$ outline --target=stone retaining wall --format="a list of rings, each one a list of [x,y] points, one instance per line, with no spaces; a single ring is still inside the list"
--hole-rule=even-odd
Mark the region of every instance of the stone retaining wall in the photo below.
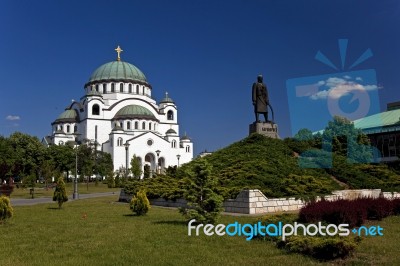
[[[261,214],[290,211],[297,211],[307,203],[300,199],[295,199],[294,197],[288,198],[267,198],[260,190],[257,189],[253,190],[242,190],[235,199],[229,199],[224,202],[223,205],[225,212],[249,214]],[[332,195],[328,195],[324,197],[325,200],[332,201],[343,199],[354,199],[364,197],[377,198],[381,196],[388,199],[400,198],[400,193],[398,192],[390,193],[392,192],[383,192],[379,189],[362,189],[360,190],[345,190],[333,191]],[[160,198],[150,200],[151,205],[169,207],[185,207],[187,202],[183,199],[178,199],[174,201]],[[123,201],[130,202],[132,196],[125,193],[123,189],[121,189],[121,193],[118,201]],[[321,198],[317,197],[317,201],[321,200]]]

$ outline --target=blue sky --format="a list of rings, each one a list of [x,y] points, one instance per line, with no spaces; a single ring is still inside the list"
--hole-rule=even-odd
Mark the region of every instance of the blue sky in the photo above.
[[[300,101],[289,108],[291,88],[287,88],[288,81],[305,80],[320,82],[319,77],[345,79],[343,73],[373,69],[376,75],[372,85],[376,86],[375,94],[379,96],[380,110],[385,110],[387,102],[400,100],[398,83],[400,55],[400,3],[396,1],[166,1],[0,1],[0,135],[7,136],[16,130],[42,137],[51,132],[50,124],[73,99],[79,99],[83,94],[83,86],[97,67],[104,63],[115,60],[115,48],[118,44],[123,48],[122,59],[135,65],[142,70],[153,87],[153,96],[159,101],[167,90],[178,106],[181,130],[191,136],[195,144],[195,154],[205,149],[215,150],[248,136],[248,125],[254,120],[251,100],[251,86],[258,74],[262,74],[267,85],[281,137],[292,136],[292,129],[313,119],[313,115],[327,106],[322,92],[305,102]],[[337,39],[348,39],[346,63],[342,69]],[[350,70],[348,66],[369,48],[373,52],[372,57]],[[339,69],[334,69],[314,59],[319,50]]]

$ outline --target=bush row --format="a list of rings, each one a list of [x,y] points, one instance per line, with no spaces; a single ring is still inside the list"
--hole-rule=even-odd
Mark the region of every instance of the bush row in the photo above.
[[[321,221],[337,225],[343,223],[348,224],[352,227],[356,226],[360,226],[367,220],[380,220],[390,215],[400,215],[400,199],[389,200],[384,198],[360,198],[353,200],[347,200],[327,201],[323,200],[316,202],[311,202],[301,209],[299,215],[299,222],[306,223],[313,223]]]

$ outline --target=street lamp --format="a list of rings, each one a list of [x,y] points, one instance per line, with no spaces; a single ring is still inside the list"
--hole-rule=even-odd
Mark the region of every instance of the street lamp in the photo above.
[[[73,199],[79,199],[78,186],[78,179],[77,175],[78,165],[78,137],[80,134],[76,132],[74,133],[75,137],[75,143],[74,141],[75,147],[75,175],[74,184]]]
[[[126,179],[128,176],[128,167],[129,161],[128,163],[129,157],[129,147],[130,145],[127,140],[125,144],[124,143],[126,154]]]
[[[179,167],[179,162],[181,155],[177,154],[179,155],[176,155],[178,162],[178,169]]]
[[[160,166],[159,155],[161,152],[162,151],[158,150],[156,151],[157,157],[157,173],[160,174],[161,172]]]

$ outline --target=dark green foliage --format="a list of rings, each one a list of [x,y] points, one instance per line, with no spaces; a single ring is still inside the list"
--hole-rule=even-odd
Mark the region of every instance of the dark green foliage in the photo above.
[[[134,197],[132,199],[130,203],[130,208],[135,214],[139,216],[144,215],[147,213],[150,208],[150,203],[146,195],[146,192],[143,190],[139,191],[138,191]]]
[[[278,248],[287,250],[288,252],[299,253],[310,256],[323,261],[346,257],[352,253],[360,242],[361,238],[357,237],[354,238],[350,236],[343,237],[337,236],[323,236],[319,235],[315,236],[304,236],[302,230],[299,230],[297,236],[290,236],[283,241],[280,236],[267,236],[263,237],[258,235],[254,238],[260,240],[266,240],[274,242]],[[263,217],[262,220],[262,224],[273,224],[277,225],[280,221],[283,224],[294,224],[298,219],[297,215],[293,214],[280,214],[278,215],[274,215]]]
[[[346,257],[352,253],[355,249],[360,241],[360,238],[346,237],[336,237],[308,236],[292,236],[285,240],[286,241],[281,241],[278,246],[285,249],[290,252],[300,253],[303,254],[308,255],[320,260],[325,261]]]
[[[145,165],[144,168],[144,174],[143,178],[146,179],[150,177],[150,167],[149,165]]]
[[[326,151],[332,151],[339,155],[346,156],[349,162],[354,163],[368,163],[372,161],[372,152],[369,141],[368,137],[359,129],[355,128],[353,123],[347,119],[337,116],[335,116],[332,121],[329,122],[322,135],[323,144],[326,148]]]
[[[128,181],[124,187],[125,192],[131,195],[135,195],[139,190],[146,189],[148,198],[152,199],[157,198],[163,198],[167,200],[175,200],[181,198],[183,198],[186,184],[184,180],[163,175],[158,175],[154,177],[146,179],[138,180],[132,180]]]
[[[187,201],[187,208],[180,208],[180,212],[189,220],[195,219],[199,223],[215,223],[218,219],[222,210],[223,197],[216,193],[216,180],[211,177],[211,166],[204,160],[199,159],[195,162],[192,169],[186,172],[187,178],[186,177],[187,190],[184,196]]]
[[[218,192],[226,198],[232,198],[241,190],[245,188],[259,189],[268,197],[282,197],[286,196],[305,197],[313,197],[316,195],[328,193],[333,190],[340,189],[340,186],[331,179],[324,169],[308,169],[300,168],[298,164],[298,159],[294,154],[293,150],[286,145],[287,141],[276,139],[267,138],[258,134],[254,134],[244,139],[203,158],[212,166],[211,176],[218,181]],[[192,162],[184,165],[177,172],[192,168],[194,163],[198,160]],[[182,172],[177,174],[182,177]],[[303,182],[299,187],[299,181]]]
[[[13,216],[13,209],[10,203],[10,201],[8,197],[4,196],[0,196],[0,223],[2,223],[4,222]]]
[[[56,201],[58,204],[59,208],[61,208],[63,203],[67,201],[68,201],[68,197],[66,193],[65,183],[64,182],[62,177],[60,177],[57,182],[53,196],[53,201]]]
[[[116,184],[113,171],[109,171],[107,175],[106,180],[108,188],[115,188],[116,186]]]
[[[137,157],[134,155],[131,160],[130,165],[131,166],[130,170],[134,177],[139,179],[142,173],[141,166],[141,165]]]

